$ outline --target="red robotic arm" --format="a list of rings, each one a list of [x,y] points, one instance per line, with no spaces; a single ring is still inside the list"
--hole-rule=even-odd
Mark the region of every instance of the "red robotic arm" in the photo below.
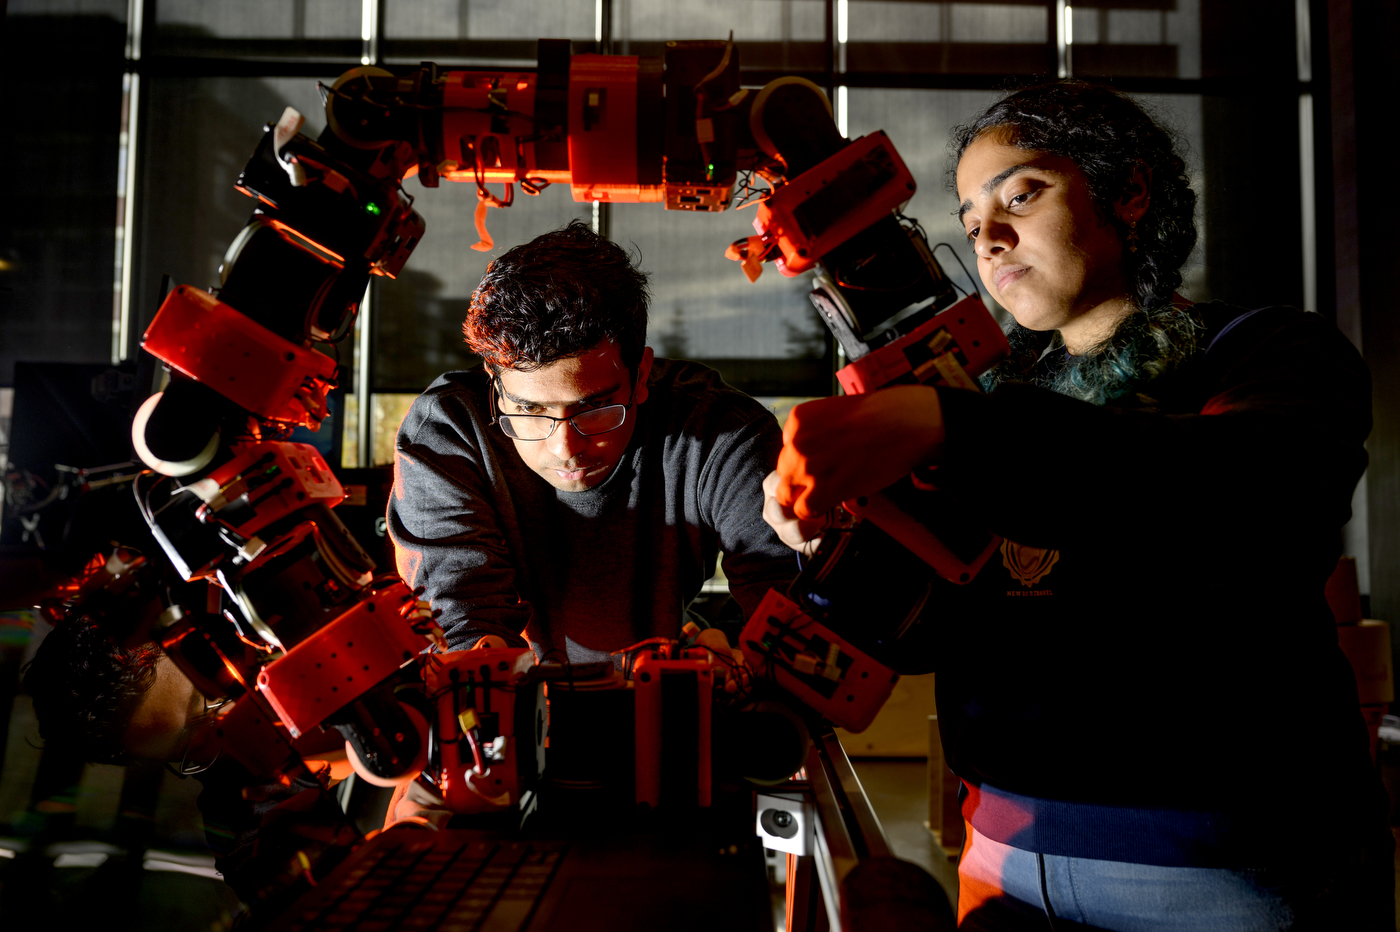
[[[770,184],[752,235],[728,248],[752,281],[768,260],[786,274],[817,271],[813,301],[859,372],[842,379],[848,390],[872,390],[891,380],[974,385],[970,377],[1005,351],[1000,332],[975,296],[960,301],[917,227],[898,212],[915,192],[914,180],[883,132],[850,143],[837,131],[824,93],[803,78],[782,78],[757,91],[742,88],[733,42],[669,42],[662,57],[571,55],[567,41],[541,40],[537,71],[441,70],[429,63],[401,74],[370,67],[352,69],[324,91],[328,127],[314,140],[300,133],[304,119],[290,107],[266,132],[236,185],[257,202],[252,218],[227,251],[217,289],[175,288],[145,333],[143,346],[171,369],[171,385],[144,405],[132,433],[142,459],[160,476],[143,486],[147,519],[182,576],[211,580],[219,609],[201,619],[230,623],[254,659],[235,662],[211,639],[174,625],[162,642],[201,689],[236,691],[294,737],[322,724],[340,728],[362,773],[380,783],[409,780],[423,761],[428,738],[423,717],[394,698],[395,677],[434,639],[433,626],[386,609],[412,603],[412,594],[397,580],[374,581],[372,564],[331,511],[344,494],[313,449],[279,440],[292,425],[319,426],[338,367],[316,345],[335,342],[350,328],[371,275],[397,276],[426,230],[402,182],[414,174],[429,188],[445,180],[476,185],[478,226],[486,249],[485,211],[511,205],[516,184],[529,196],[567,182],[576,201],[658,202],[668,209],[712,212],[729,208],[741,173]],[[377,644],[372,664],[361,654]]]

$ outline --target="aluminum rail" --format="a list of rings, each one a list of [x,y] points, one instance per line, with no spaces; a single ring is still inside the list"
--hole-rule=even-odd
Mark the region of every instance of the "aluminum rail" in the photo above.
[[[865,858],[891,856],[888,839],[842,746],[829,726],[825,732],[814,736],[812,748],[807,759],[806,772],[816,812],[814,839],[814,865],[830,929],[841,929],[841,885],[847,874]]]

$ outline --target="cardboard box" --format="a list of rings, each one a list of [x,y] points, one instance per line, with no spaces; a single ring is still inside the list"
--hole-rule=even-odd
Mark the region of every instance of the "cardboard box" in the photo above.
[[[902,676],[895,685],[889,698],[868,728],[857,734],[838,728],[836,733],[849,757],[884,757],[925,758],[928,753],[928,717],[936,712],[933,673],[915,676]]]

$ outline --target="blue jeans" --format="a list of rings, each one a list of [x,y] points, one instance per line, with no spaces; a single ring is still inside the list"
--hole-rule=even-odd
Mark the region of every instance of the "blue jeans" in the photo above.
[[[1309,929],[1394,930],[1393,894],[1385,879],[1393,877],[1393,865],[1384,844],[1354,857],[1324,858],[1294,870],[1240,870],[1159,866],[1038,854],[993,841],[970,827],[960,866],[959,928],[964,930],[1099,929],[1114,932],[1266,932]]]

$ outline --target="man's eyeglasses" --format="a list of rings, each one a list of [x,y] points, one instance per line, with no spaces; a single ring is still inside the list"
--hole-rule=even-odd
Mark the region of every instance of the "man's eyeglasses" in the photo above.
[[[505,394],[499,386],[499,380],[493,379],[491,383],[491,407],[493,414],[492,422],[499,425],[503,432],[512,439],[524,441],[543,441],[553,434],[561,422],[568,421],[582,436],[593,436],[609,432],[623,426],[635,396],[635,384],[628,403],[609,405],[588,409],[568,418],[557,418],[545,415],[512,415],[500,413],[498,394]]]

